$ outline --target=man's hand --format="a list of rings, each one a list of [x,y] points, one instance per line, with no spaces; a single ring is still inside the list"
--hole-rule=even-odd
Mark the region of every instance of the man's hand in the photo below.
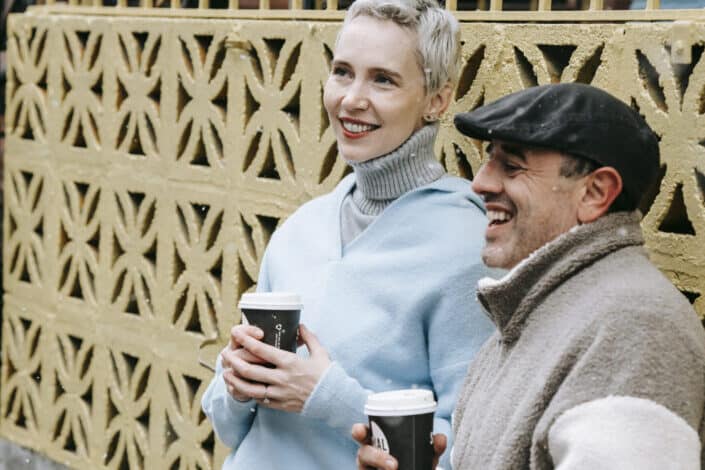
[[[375,468],[379,470],[398,470],[398,462],[391,456],[380,449],[373,447],[370,443],[370,436],[369,429],[365,424],[357,423],[352,427],[352,436],[361,446],[358,451],[357,458],[357,462],[358,470],[367,470]],[[432,470],[436,468],[440,457],[444,452],[447,445],[447,437],[443,434],[436,434],[433,436],[434,456]]]
[[[352,436],[361,446],[358,451],[357,456],[357,464],[358,470],[367,470],[372,468],[376,468],[380,470],[398,470],[398,464],[395,458],[380,449],[373,447],[370,443],[369,429],[365,424],[357,423],[352,427]]]

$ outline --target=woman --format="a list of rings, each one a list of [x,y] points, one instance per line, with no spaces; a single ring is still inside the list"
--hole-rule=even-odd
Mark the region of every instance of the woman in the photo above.
[[[258,287],[260,291],[287,291],[302,294],[304,309],[300,337],[307,348],[299,347],[298,356],[260,343],[261,331],[243,324],[232,328],[230,345],[219,356],[216,375],[202,399],[203,407],[221,440],[234,450],[223,466],[229,469],[354,469],[357,446],[350,436],[351,424],[364,420],[363,407],[369,392],[418,387],[434,390],[438,403],[434,432],[450,435],[450,417],[456,393],[472,355],[491,332],[491,326],[474,302],[475,282],[485,274],[479,256],[485,222],[479,198],[472,193],[467,181],[447,175],[432,153],[439,117],[449,104],[458,58],[458,24],[432,0],[358,0],[350,8],[338,38],[330,76],[324,88],[324,103],[337,138],[339,153],[355,170],[329,194],[305,204],[290,217],[272,237],[262,262]]]

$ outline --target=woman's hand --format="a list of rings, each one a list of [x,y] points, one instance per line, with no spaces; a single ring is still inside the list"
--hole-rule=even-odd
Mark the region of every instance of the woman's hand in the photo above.
[[[238,356],[232,361],[233,375],[238,377],[237,392],[255,398],[260,405],[289,412],[301,412],[305,403],[331,362],[327,353],[314,334],[303,325],[299,325],[300,339],[309,351],[309,357],[301,357],[296,354],[273,347],[260,341],[247,330],[233,329],[233,341],[241,346],[250,356],[258,359],[259,364]],[[274,368],[265,367],[262,363],[272,364]]]
[[[370,442],[370,437],[369,428],[364,424],[358,423],[353,425],[351,433],[354,440],[360,444],[357,455],[357,462],[358,470],[367,470],[375,468],[382,470],[398,470],[398,461],[382,450],[372,446]],[[441,456],[445,450],[447,445],[447,437],[443,434],[433,434],[434,459],[431,470],[435,469]]]
[[[244,402],[254,398],[262,398],[264,393],[264,386],[261,384],[254,384],[249,381],[237,373],[233,365],[234,363],[259,364],[263,364],[265,361],[255,356],[245,349],[241,345],[236,338],[246,336],[259,340],[263,337],[263,333],[260,329],[253,326],[241,324],[236,326],[231,329],[231,337],[228,345],[221,353],[222,365],[224,369],[223,376],[227,389],[231,396],[236,400]]]

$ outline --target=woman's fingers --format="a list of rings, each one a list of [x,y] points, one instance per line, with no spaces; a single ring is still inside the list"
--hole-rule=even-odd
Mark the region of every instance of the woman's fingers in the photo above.
[[[235,355],[244,361],[249,363],[256,364],[266,364],[266,361],[254,355],[246,349],[240,348],[234,352]]]
[[[240,344],[237,338],[243,336],[241,335],[249,336],[258,340],[261,340],[264,336],[263,331],[259,328],[252,325],[240,324],[231,328],[230,345],[231,349],[236,349],[240,347]]]
[[[230,394],[238,401],[245,401],[251,399],[263,398],[265,393],[264,386],[263,384],[253,383],[235,375],[232,370],[229,369],[223,372],[223,379]]]
[[[288,357],[293,355],[293,353],[281,350],[272,346],[262,342],[243,331],[233,329],[233,339],[245,349],[255,356],[256,356],[267,362],[276,366],[281,366]]]
[[[239,347],[238,349],[234,350],[226,350],[221,353],[222,365],[224,369],[231,368],[233,367],[233,361],[237,358],[248,363],[257,364],[264,364],[267,362],[262,359],[254,355],[248,351]]]
[[[270,384],[278,382],[277,378],[281,373],[275,369],[270,368],[257,364],[245,361],[236,354],[231,354],[230,365],[231,369],[235,375],[252,382],[258,382],[264,384]]]
[[[311,357],[317,357],[323,355],[328,356],[327,352],[318,339],[316,335],[303,324],[299,324],[299,329],[300,337],[303,343],[308,349]]]

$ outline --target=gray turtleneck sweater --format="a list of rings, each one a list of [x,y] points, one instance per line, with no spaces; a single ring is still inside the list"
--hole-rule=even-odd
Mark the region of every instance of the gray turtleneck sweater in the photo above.
[[[356,184],[343,202],[341,212],[341,235],[344,247],[366,229],[386,207],[403,194],[437,180],[445,174],[445,170],[434,156],[433,148],[438,129],[437,123],[425,126],[414,134],[398,148],[389,154],[364,162],[348,162],[355,172]]]
[[[501,280],[484,279],[479,282],[478,297],[498,329],[474,359],[457,403],[454,422],[455,442],[452,454],[454,470],[577,470],[665,470],[695,470],[700,468],[700,442],[704,432],[703,411],[705,403],[705,334],[695,313],[687,301],[647,258],[637,213],[617,212],[576,228],[547,244],[520,263]]]

